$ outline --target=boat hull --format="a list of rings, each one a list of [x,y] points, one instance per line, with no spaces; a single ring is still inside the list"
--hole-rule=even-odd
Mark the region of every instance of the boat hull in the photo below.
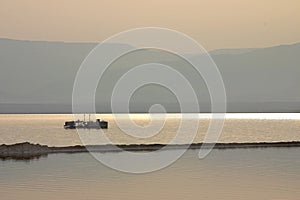
[[[108,122],[106,121],[100,121],[99,119],[95,122],[90,122],[92,121],[87,122],[81,121],[71,121],[65,122],[64,128],[67,129],[107,129],[108,127]]]

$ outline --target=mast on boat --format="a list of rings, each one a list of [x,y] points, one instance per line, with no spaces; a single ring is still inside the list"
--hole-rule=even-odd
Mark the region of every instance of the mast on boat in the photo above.
[[[78,119],[77,121],[66,121],[64,125],[64,128],[67,129],[74,129],[78,128],[89,129],[107,129],[108,127],[108,122],[103,120],[97,119],[95,120],[97,121],[91,121],[91,114],[89,114],[88,119],[90,121],[85,121],[86,119],[85,113],[84,115],[84,119],[83,121]]]

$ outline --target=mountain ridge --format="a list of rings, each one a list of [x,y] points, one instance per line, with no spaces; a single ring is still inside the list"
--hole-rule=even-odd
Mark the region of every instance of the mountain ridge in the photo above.
[[[37,112],[57,112],[59,105],[68,105],[58,111],[69,113],[71,108],[73,85],[77,71],[87,54],[95,47],[97,43],[78,43],[22,41],[7,39],[0,39],[0,113]],[[223,78],[227,95],[228,112],[299,112],[300,104],[300,94],[297,88],[300,84],[299,76],[300,72],[300,42],[289,45],[282,45],[264,48],[236,49],[218,50],[211,54]],[[138,52],[128,55],[127,59],[122,58],[112,64],[104,83],[100,84],[96,96],[98,112],[110,112],[110,98],[113,87],[113,80],[117,80],[121,75],[134,66],[145,63],[157,62],[171,66],[195,84],[195,91],[199,100],[199,104],[204,112],[210,112],[210,96],[204,81],[201,77],[196,76],[187,62],[182,61],[173,55],[154,51],[150,51],[145,54]],[[147,112],[152,104],[159,103],[166,107],[167,112],[180,112],[179,105],[174,95],[159,88],[154,87],[143,87],[132,100],[131,112]],[[38,108],[27,107],[26,104],[36,104]],[[111,49],[118,48],[118,44],[112,44]],[[57,105],[52,107],[47,105]],[[20,105],[14,108],[16,104]]]

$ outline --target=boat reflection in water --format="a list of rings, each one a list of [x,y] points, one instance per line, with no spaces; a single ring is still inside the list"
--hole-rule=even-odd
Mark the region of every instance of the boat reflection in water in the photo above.
[[[107,129],[108,127],[108,122],[103,120],[97,119],[95,120],[97,121],[92,121],[90,120],[90,116],[89,114],[89,119],[87,122],[85,119],[85,114],[84,116],[84,120],[69,121],[65,122],[64,127],[66,129]]]

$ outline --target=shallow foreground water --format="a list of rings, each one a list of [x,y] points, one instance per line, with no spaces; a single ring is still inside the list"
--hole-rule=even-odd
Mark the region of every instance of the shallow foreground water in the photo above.
[[[143,199],[149,200],[158,199],[261,199],[299,199],[300,193],[300,148],[270,148],[266,149],[245,149],[223,150],[214,150],[203,160],[198,159],[196,150],[188,150],[185,155],[172,165],[159,171],[145,174],[129,174],[116,171],[104,166],[87,153],[67,154],[51,154],[38,160],[24,161],[16,161],[12,160],[0,161],[0,189],[1,199],[10,200],[20,199],[25,200],[43,199],[47,200],[60,199],[69,200],[98,199],[122,199],[126,200]],[[119,153],[105,153],[112,157]]]

